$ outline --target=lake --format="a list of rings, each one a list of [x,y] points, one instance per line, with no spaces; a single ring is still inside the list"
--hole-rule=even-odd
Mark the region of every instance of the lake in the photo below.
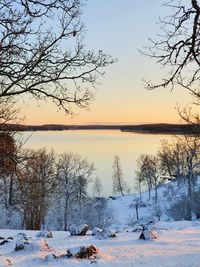
[[[114,154],[120,157],[124,178],[128,184],[132,192],[134,192],[134,181],[136,166],[136,162],[139,155],[144,153],[155,154],[160,146],[160,140],[166,139],[171,140],[175,137],[168,135],[159,135],[139,134],[126,132],[122,132],[117,130],[76,130],[74,131],[48,131],[28,132],[24,132],[23,136],[28,139],[24,146],[27,148],[32,148],[36,149],[41,148],[54,149],[56,153],[71,152],[82,155],[84,157],[95,164],[96,171],[94,177],[98,176],[101,179],[103,187],[103,195],[107,196],[112,194],[112,167]]]

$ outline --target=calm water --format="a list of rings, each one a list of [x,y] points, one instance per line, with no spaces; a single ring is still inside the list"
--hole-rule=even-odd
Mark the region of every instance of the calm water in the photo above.
[[[75,131],[62,131],[34,132],[30,133],[30,132],[23,133],[25,138],[30,137],[26,142],[25,147],[34,149],[46,147],[48,149],[52,148],[58,153],[67,152],[71,152],[80,154],[95,164],[96,170],[95,176],[99,176],[102,182],[104,188],[103,193],[105,195],[112,195],[112,167],[114,155],[118,155],[121,159],[121,163],[125,179],[130,187],[132,192],[134,191],[134,180],[136,165],[136,161],[140,154],[147,153],[156,153],[160,146],[160,140],[165,139],[172,140],[174,137],[167,135],[153,135],[129,133],[125,133],[115,130],[77,130]]]

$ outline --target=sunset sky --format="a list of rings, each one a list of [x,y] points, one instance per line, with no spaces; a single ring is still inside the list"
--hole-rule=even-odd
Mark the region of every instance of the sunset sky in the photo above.
[[[191,97],[182,88],[177,88],[172,92],[168,89],[160,89],[153,91],[147,91],[144,87],[142,80],[145,76],[147,79],[158,80],[163,71],[152,60],[141,55],[137,50],[143,46],[148,45],[148,38],[155,36],[159,29],[158,21],[160,16],[166,15],[168,11],[166,7],[161,7],[161,0],[128,0],[124,1],[116,0],[89,0],[83,11],[83,19],[87,29],[85,43],[89,49],[97,50],[101,49],[110,54],[118,59],[117,63],[107,68],[105,77],[101,79],[101,83],[96,94],[96,100],[93,102],[88,111],[81,110],[79,115],[72,118],[66,115],[61,111],[57,112],[56,107],[52,104],[40,102],[40,106],[32,101],[25,102],[22,110],[25,116],[25,123],[30,124],[60,123],[67,124],[106,123],[133,123],[156,122],[181,122],[174,108],[178,104],[184,104],[192,101]]]

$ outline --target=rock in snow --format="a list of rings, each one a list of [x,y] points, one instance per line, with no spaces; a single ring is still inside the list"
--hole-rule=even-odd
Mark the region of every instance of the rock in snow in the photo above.
[[[157,239],[158,235],[157,234],[154,230],[151,230],[145,227],[144,226],[141,234],[139,237],[139,239],[147,240],[152,239]]]
[[[71,235],[83,236],[86,235],[87,231],[89,230],[89,226],[87,224],[83,224],[78,226],[73,224],[72,226],[71,224],[69,231]]]
[[[97,252],[97,250],[95,246],[94,245],[90,245],[86,247],[85,246],[77,247],[70,249],[67,250],[67,253],[68,257],[72,257],[80,259],[89,258],[93,256],[94,257],[96,256]]]
[[[18,251],[23,250],[27,248],[31,248],[29,247],[31,246],[29,242],[25,240],[18,240],[16,243],[15,247],[15,251]]]
[[[37,238],[53,238],[52,232],[48,231],[40,231],[42,232],[38,232],[36,235]]]
[[[0,246],[4,245],[5,244],[11,242],[9,240],[5,239],[1,241],[0,242]]]

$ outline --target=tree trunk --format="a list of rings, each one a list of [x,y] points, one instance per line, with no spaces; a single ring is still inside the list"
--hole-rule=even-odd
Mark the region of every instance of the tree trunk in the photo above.
[[[155,185],[155,203],[157,203],[158,198],[157,189],[157,185]]]
[[[157,203],[158,199],[158,192],[157,191],[158,187],[157,182],[157,177],[155,180],[155,203]]]
[[[138,208],[138,204],[136,203],[135,207],[136,211],[136,219],[139,220]]]
[[[188,206],[188,220],[190,220],[191,222],[192,218],[192,188],[191,177],[191,173],[189,173],[188,178],[188,203],[189,201]]]
[[[139,181],[139,191],[140,197],[140,201],[142,201],[142,196],[141,187],[141,183]]]
[[[151,188],[149,182],[148,184],[148,188],[149,200],[151,199]]]
[[[9,192],[9,198],[8,202],[11,207],[13,203],[13,175],[10,176]]]

